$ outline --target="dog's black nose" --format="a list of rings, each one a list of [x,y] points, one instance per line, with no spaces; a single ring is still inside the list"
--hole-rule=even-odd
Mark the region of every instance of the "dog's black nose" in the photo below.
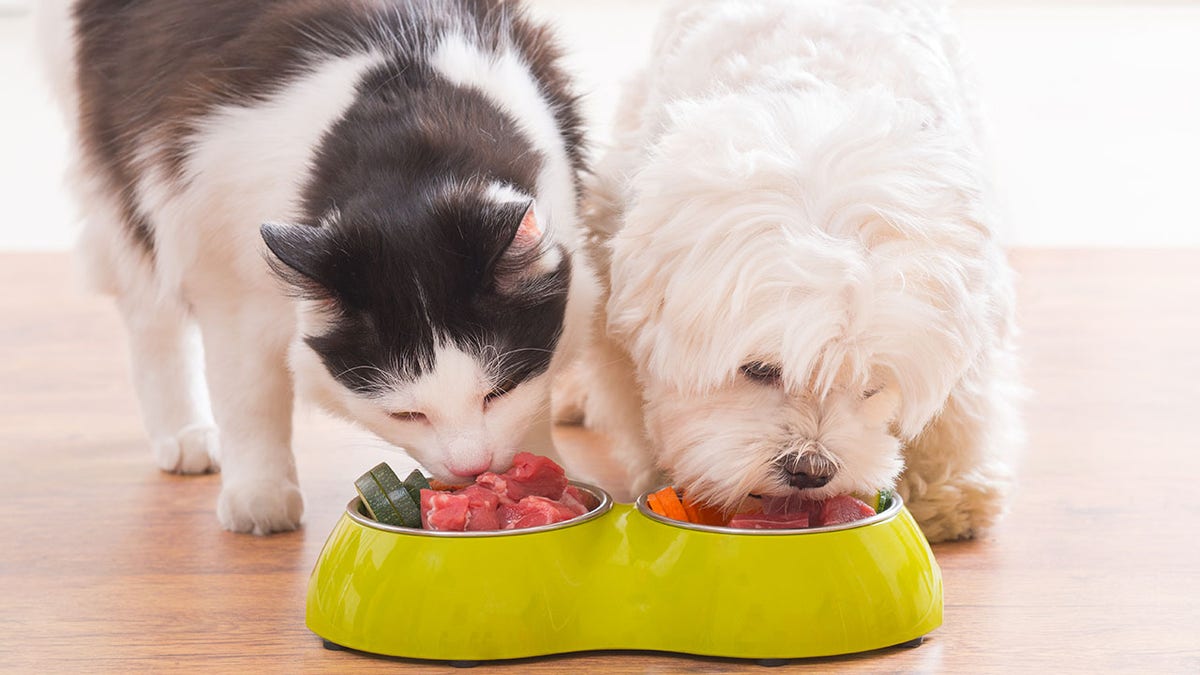
[[[819,488],[829,483],[837,472],[837,467],[834,462],[817,454],[808,453],[797,456],[793,456],[781,463],[781,469],[785,472],[790,486],[798,488]]]

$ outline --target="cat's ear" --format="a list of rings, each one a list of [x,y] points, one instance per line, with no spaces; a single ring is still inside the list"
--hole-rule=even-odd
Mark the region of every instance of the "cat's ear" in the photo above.
[[[298,224],[266,223],[260,227],[261,236],[271,254],[267,256],[268,263],[276,275],[305,297],[311,299],[324,299],[330,295],[324,278],[328,244],[324,228]]]
[[[493,273],[497,288],[503,292],[511,290],[528,280],[548,274],[558,268],[561,256],[556,248],[549,246],[537,214],[536,203],[531,200],[524,203],[514,203],[507,209],[506,218],[510,221],[508,226],[514,234],[503,252],[493,266]]]
[[[543,234],[536,215],[535,202],[531,200],[526,206],[512,242],[508,249],[519,252],[525,249],[537,249],[542,243]]]

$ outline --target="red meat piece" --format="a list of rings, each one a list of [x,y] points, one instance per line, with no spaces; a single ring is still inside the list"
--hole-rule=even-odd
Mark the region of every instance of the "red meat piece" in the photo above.
[[[466,529],[470,503],[470,496],[424,489],[421,492],[421,502],[422,528],[430,530],[453,531],[462,531]]]
[[[529,496],[538,496],[553,500],[561,498],[568,483],[564,469],[548,458],[521,451],[514,458],[512,468],[504,474],[507,485],[506,495],[515,501],[519,501]]]
[[[503,475],[490,472],[487,472],[478,476],[474,485],[487,489],[497,495],[500,504],[507,504],[512,503],[516,501],[508,496],[508,479]]]
[[[765,496],[761,499],[762,513],[769,515],[804,513],[809,513],[809,502],[801,497],[798,493],[792,492],[784,496]]]
[[[762,512],[768,515],[788,515],[807,514],[809,522],[814,526],[820,522],[820,514],[823,502],[818,500],[808,500],[793,492],[787,495],[780,497],[767,496],[762,498]]]
[[[757,529],[778,529],[786,527],[817,527],[837,525],[854,522],[876,514],[874,508],[847,494],[823,500],[805,500],[797,494],[793,494],[777,497],[762,497],[760,510],[738,514],[728,523],[730,527]]]
[[[514,459],[514,467],[503,475],[489,472],[479,475],[474,484],[449,492],[423,489],[421,496],[422,525],[425,529],[447,531],[483,531],[532,527],[560,522],[585,514],[593,508],[594,500],[584,492],[568,484],[563,469],[550,459],[521,452]]]
[[[569,508],[577,515],[582,515],[586,513],[590,510],[589,504],[591,500],[586,494],[574,486],[568,485],[565,489],[561,498],[560,503]]]
[[[454,492],[455,495],[467,496],[468,502],[468,511],[465,530],[470,531],[480,531],[495,530],[500,528],[498,509],[500,505],[500,498],[496,493],[485,487],[478,485],[472,485]]]
[[[737,514],[729,522],[728,527],[747,529],[792,529],[807,528],[809,524],[809,517],[807,512],[802,511],[795,513],[781,513],[769,514],[764,512],[746,513]]]
[[[572,509],[565,505],[548,498],[534,495],[526,497],[514,504],[502,505],[499,509],[499,518],[502,530],[520,529],[556,523],[571,519],[579,515]]]
[[[827,499],[821,503],[819,519],[813,524],[821,526],[828,526],[854,522],[875,515],[875,511],[872,507],[849,495],[841,495]]]

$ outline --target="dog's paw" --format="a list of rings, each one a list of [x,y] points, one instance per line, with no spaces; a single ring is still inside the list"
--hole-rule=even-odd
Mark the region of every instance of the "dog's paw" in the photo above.
[[[295,483],[285,478],[243,480],[225,483],[218,499],[217,514],[222,527],[229,531],[259,535],[295,530],[300,525],[304,509],[303,495]]]
[[[213,472],[218,470],[219,445],[217,429],[211,426],[201,425],[193,425],[184,428],[173,436],[158,437],[152,441],[153,451],[157,465],[165,472],[183,474],[200,474]]]
[[[990,471],[979,471],[953,476],[948,479],[930,483],[915,475],[906,474],[896,488],[928,540],[933,543],[974,538],[988,531],[1004,513],[1011,484],[1009,477],[1002,470]]]

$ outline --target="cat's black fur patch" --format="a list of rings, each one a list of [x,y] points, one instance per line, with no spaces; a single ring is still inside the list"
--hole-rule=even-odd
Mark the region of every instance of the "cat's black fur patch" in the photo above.
[[[498,263],[506,255],[527,206],[523,203],[495,204],[481,186],[440,192],[433,188],[410,195],[414,202],[393,212],[375,209],[371,204],[351,205],[341,215],[339,226],[265,226],[262,234],[279,260],[288,266],[276,270],[308,299],[328,302],[332,330],[305,338],[332,375],[348,387],[365,394],[387,388],[391,374],[412,380],[432,368],[435,349],[441,341],[475,355],[492,366],[491,375],[497,387],[508,388],[545,371],[561,332],[570,277],[569,257],[563,251],[559,265],[549,273],[525,278],[510,286],[498,284]],[[461,223],[472,222],[478,227],[464,234]],[[533,257],[519,253],[529,266]]]
[[[493,361],[493,376],[500,391],[545,370],[560,334],[570,275],[570,259],[564,250],[556,270],[515,284],[497,284],[496,264],[514,238],[525,204],[497,205],[486,197],[487,184],[500,181],[533,196],[544,159],[514,121],[478,92],[446,82],[425,62],[428,49],[448,30],[462,28],[486,52],[511,43],[529,66],[559,125],[577,188],[584,166],[581,116],[567,77],[557,65],[559,52],[545,27],[532,22],[515,2],[500,0],[80,0],[76,6],[81,134],[86,158],[125,205],[125,221],[132,238],[152,257],[155,226],[137,211],[137,178],[153,164],[178,181],[197,122],[218,105],[254,104],[272,96],[324,57],[369,51],[384,55],[384,64],[369,72],[347,114],[322,138],[304,193],[300,225],[264,227],[263,236],[276,256],[275,268],[300,294],[328,302],[332,329],[305,338],[339,382],[365,394],[388,385],[387,371],[408,379],[427,371],[439,340]],[[138,155],[142,147],[156,147],[154,156]]]

